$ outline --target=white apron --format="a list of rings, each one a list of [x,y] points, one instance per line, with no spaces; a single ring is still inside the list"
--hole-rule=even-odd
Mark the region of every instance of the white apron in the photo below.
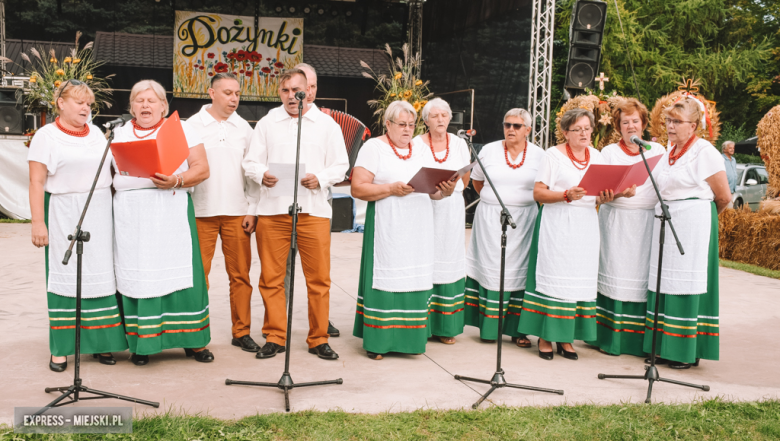
[[[710,236],[711,232],[711,200],[689,200],[667,201],[673,224],[683,247],[685,254],[680,254],[670,228],[666,227],[663,261],[661,293],[666,294],[679,295],[707,293],[707,278]],[[650,259],[648,290],[658,292],[656,288],[658,264],[660,225],[660,220],[654,220],[653,228],[652,251]],[[660,203],[655,210],[655,214],[661,214]]]
[[[82,259],[82,298],[97,298],[115,294],[117,290],[113,266],[113,227],[111,193],[109,187],[95,190],[81,230],[90,232],[90,240],[84,243],[84,251]],[[67,237],[74,232],[89,193],[66,193],[64,194],[51,194],[49,202],[48,219],[49,248],[48,253],[48,292],[67,297],[76,297],[76,278],[77,262],[76,248],[74,244],[73,253],[68,265],[63,265],[62,261],[70,243]]]
[[[187,214],[188,206],[188,192],[180,190],[141,189],[116,192],[114,199],[115,244],[114,255],[117,285],[118,291],[125,296],[138,299],[160,297],[176,291],[193,287],[192,248],[192,238]]]
[[[466,260],[466,274],[488,290],[499,291],[500,287],[501,225],[500,218],[502,206],[481,201],[477,206],[468,254]],[[528,265],[529,253],[538,212],[537,204],[523,206],[511,206],[507,207],[517,226],[517,230],[508,226],[507,233],[506,259],[505,266],[505,292],[525,290]]]
[[[599,209],[600,244],[598,292],[610,299],[627,302],[645,302],[647,298],[647,270],[650,258],[654,213],[653,209],[633,209],[617,208],[605,203]]]
[[[451,196],[438,201],[432,201],[433,207],[434,231],[434,263],[433,284],[449,284],[465,278],[465,206],[462,191],[455,191]]]
[[[542,213],[539,236],[536,275],[536,291],[555,298],[573,301],[592,301],[596,299],[599,261],[599,229],[597,213],[594,207],[579,207],[562,203],[545,204]]]

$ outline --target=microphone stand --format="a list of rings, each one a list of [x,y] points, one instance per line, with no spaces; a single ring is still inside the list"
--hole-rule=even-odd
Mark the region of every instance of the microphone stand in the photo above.
[[[73,234],[68,235],[67,239],[71,241],[68,249],[65,253],[62,263],[67,265],[72,254],[72,250],[75,243],[77,258],[76,286],[75,335],[75,350],[74,377],[72,385],[61,387],[48,387],[44,389],[46,393],[57,391],[62,393],[59,397],[34,414],[39,416],[52,408],[74,403],[85,400],[112,398],[138,403],[158,408],[159,403],[92,389],[84,386],[80,374],[80,344],[82,301],[82,265],[83,243],[90,241],[90,233],[81,229],[82,225],[111,144],[114,137],[114,129],[117,125],[121,126],[125,121],[113,121],[107,126],[110,130],[105,149],[79,220]],[[91,397],[80,397],[81,392],[96,395]],[[68,397],[69,401],[61,402]]]
[[[650,365],[644,367],[646,371],[644,375],[610,375],[599,373],[597,378],[602,379],[612,378],[621,379],[643,379],[648,381],[648,388],[645,403],[651,403],[652,390],[654,382],[665,382],[700,389],[707,392],[711,388],[707,385],[699,385],[661,377],[658,372],[656,365],[656,347],[657,343],[661,288],[662,267],[665,237],[665,230],[667,222],[671,230],[677,245],[680,254],[684,256],[684,250],[671,221],[671,216],[666,205],[661,196],[660,191],[650,169],[644,154],[644,145],[639,145],[639,150],[661,207],[661,214],[654,216],[661,221],[659,239],[659,246],[657,280],[656,284],[655,307],[652,333],[652,348],[650,356]]]
[[[504,305],[505,256],[507,237],[507,228],[510,224],[513,229],[517,228],[508,210],[505,206],[472,144],[470,139],[464,138],[470,150],[475,157],[498,201],[502,208],[500,219],[502,225],[501,244],[500,281],[499,297],[498,330],[496,362],[496,369],[491,379],[487,380],[480,379],[458,375],[453,376],[457,380],[468,381],[491,385],[491,388],[476,401],[471,407],[476,410],[480,404],[491,394],[497,389],[507,387],[518,389],[522,389],[563,395],[565,391],[507,383],[504,377],[504,371],[502,368],[502,352]]]
[[[229,385],[235,384],[242,385],[280,388],[284,393],[286,412],[290,411],[289,391],[294,388],[343,383],[343,379],[298,383],[294,383],[290,374],[291,330],[293,307],[293,299],[295,276],[295,266],[297,251],[297,228],[298,216],[301,209],[298,203],[298,194],[301,138],[303,107],[303,99],[299,99],[298,112],[298,126],[295,177],[294,194],[293,204],[289,207],[288,212],[292,219],[292,225],[289,255],[293,256],[290,261],[290,273],[289,290],[286,295],[287,301],[287,321],[285,351],[285,360],[284,371],[280,380],[276,383],[240,381],[226,379],[224,384]]]

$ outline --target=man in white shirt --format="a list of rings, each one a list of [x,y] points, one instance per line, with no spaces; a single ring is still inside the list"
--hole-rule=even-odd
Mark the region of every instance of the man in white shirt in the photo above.
[[[281,181],[269,171],[272,166],[295,164],[298,127],[298,101],[294,94],[307,90],[306,76],[300,69],[289,69],[279,77],[279,90],[282,106],[271,111],[256,125],[250,146],[250,151],[243,163],[246,176],[262,186],[256,213],[258,217],[257,241],[261,267],[260,290],[266,308],[263,333],[267,335],[266,343],[257,353],[256,358],[270,358],[285,350],[287,316],[284,283],[286,264],[289,250],[292,218],[287,212],[293,201],[292,190],[277,195],[273,188]],[[305,169],[298,192],[298,202],[301,208],[297,228],[299,249],[308,292],[309,330],[307,341],[309,352],[325,359],[337,359],[338,355],[328,345],[328,325],[330,278],[330,221],[332,210],[327,200],[327,188],[341,181],[348,167],[348,159],[340,126],[313,106],[304,105],[302,112],[301,145],[301,169]]]
[[[233,73],[218,73],[212,78],[209,93],[213,104],[203,106],[201,110],[186,122],[198,132],[204,142],[211,173],[209,179],[196,186],[192,195],[202,258],[207,284],[218,236],[221,237],[223,254],[230,282],[230,304],[232,324],[232,344],[250,352],[257,352],[259,347],[250,336],[252,286],[249,279],[251,259],[251,235],[255,229],[257,220],[255,216],[259,186],[245,176],[242,164],[249,150],[252,128],[236,111],[240,100],[240,84]]]

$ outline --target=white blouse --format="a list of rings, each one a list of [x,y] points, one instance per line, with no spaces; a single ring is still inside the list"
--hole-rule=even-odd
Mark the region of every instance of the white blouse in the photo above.
[[[107,141],[104,135],[96,125],[88,124],[90,130],[88,135],[84,137],[76,137],[67,135],[56,127],[55,123],[50,123],[39,129],[31,141],[27,160],[37,162],[47,165],[48,175],[44,188],[46,192],[53,194],[84,193],[89,192],[106,146]],[[111,152],[109,151],[95,189],[107,188],[111,186],[110,166],[112,159]]]
[[[588,147],[590,155],[590,160],[585,169],[579,170],[565,153],[560,152],[556,147],[550,147],[545,154],[535,180],[537,182],[541,182],[548,186],[550,190],[562,192],[578,185],[591,165],[604,163],[603,157],[599,151],[592,147]],[[596,203],[596,196],[585,196],[581,199],[573,201],[567,205],[581,207],[595,207]]]
[[[527,151],[524,164],[520,168],[512,169],[507,163],[503,145],[503,141],[495,141],[482,147],[479,153],[479,157],[504,203],[508,206],[527,206],[535,204],[533,196],[533,190],[536,177],[545,156],[544,150],[530,142],[527,143]],[[498,200],[488,182],[485,182],[480,194],[480,201],[488,203],[498,205]],[[472,171],[471,178],[476,181],[486,181],[485,174],[477,163]],[[522,161],[523,153],[513,160],[510,155],[510,160],[514,165]]]
[[[652,209],[658,202],[657,196],[649,178],[644,184],[637,187],[635,196],[630,198],[618,198],[609,203],[609,205],[617,208],[628,209]],[[631,165],[642,162],[642,155],[629,156],[620,148],[619,144],[615,143],[604,147],[601,151],[604,163],[612,165]],[[644,154],[647,159],[667,153],[663,146],[657,143],[650,142],[652,149]],[[616,192],[621,192],[626,189],[615,189]],[[656,166],[656,168],[660,166],[660,162]]]
[[[703,139],[698,139],[683,156],[678,159],[673,165],[669,165],[668,157],[672,149],[670,148],[653,171],[654,176],[657,182],[662,198],[666,201],[682,200],[694,198],[712,201],[714,197],[714,193],[709,185],[705,180],[720,171],[725,171],[725,163],[723,157],[712,144]]]
[[[450,151],[446,159],[442,164],[434,159],[434,154],[430,146],[424,142],[428,135],[426,134],[419,135],[412,140],[416,148],[423,153],[426,160],[425,166],[430,168],[445,169],[456,171],[468,165],[471,159],[471,154],[467,145],[463,139],[452,134],[448,133]],[[461,193],[464,189],[463,179],[458,179],[455,190]],[[435,153],[437,159],[441,160],[446,155],[445,151]]]

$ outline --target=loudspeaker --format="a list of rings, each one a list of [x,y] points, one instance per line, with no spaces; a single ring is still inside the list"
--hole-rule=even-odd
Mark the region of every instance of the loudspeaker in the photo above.
[[[572,89],[583,89],[592,87],[598,71],[600,62],[602,40],[606,18],[607,4],[601,1],[579,0],[573,5],[572,19],[570,27],[570,48],[566,74],[565,87]]]
[[[17,104],[15,95],[16,89],[4,88],[0,90],[0,134],[6,134],[21,135],[24,131],[24,118],[22,106]]]
[[[331,232],[341,232],[347,230],[351,230],[353,227],[353,222],[354,218],[353,213],[353,199],[350,197],[334,197],[332,200],[332,213]]]

